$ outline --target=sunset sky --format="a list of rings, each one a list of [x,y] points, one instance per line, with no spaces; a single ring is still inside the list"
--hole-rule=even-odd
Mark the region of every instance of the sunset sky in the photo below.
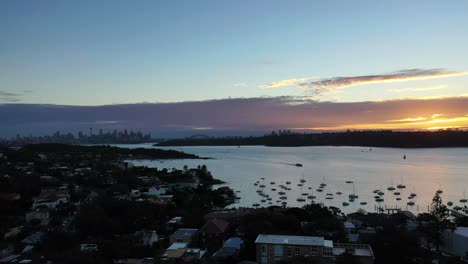
[[[47,133],[59,129],[72,132],[90,127],[141,129],[162,135],[219,132],[226,133],[259,132],[274,129],[292,129],[300,131],[358,129],[419,129],[468,128],[468,1],[274,1],[177,1],[38,1],[0,0],[0,100],[1,136],[10,136],[19,133]]]

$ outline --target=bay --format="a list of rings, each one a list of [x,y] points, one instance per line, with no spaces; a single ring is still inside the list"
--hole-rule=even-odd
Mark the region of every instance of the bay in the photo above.
[[[451,201],[456,205],[465,206],[458,201],[464,197],[464,191],[468,185],[468,148],[438,148],[416,149],[350,147],[280,147],[246,146],[237,147],[225,146],[199,146],[195,147],[158,147],[164,149],[172,149],[212,158],[208,160],[174,160],[156,161],[146,160],[132,161],[133,165],[163,168],[181,168],[185,165],[192,167],[205,164],[215,177],[224,181],[226,185],[237,191],[241,199],[229,207],[250,207],[257,203],[264,207],[269,206],[268,202],[260,202],[265,197],[260,197],[256,191],[260,188],[253,184],[258,181],[265,185],[264,192],[270,196],[274,205],[278,205],[280,184],[286,185],[286,181],[290,181],[291,190],[286,192],[288,206],[302,206],[309,201],[302,193],[316,196],[315,201],[323,203],[328,206],[336,206],[348,213],[362,209],[372,212],[376,211],[376,207],[399,208],[417,213],[426,212],[436,191],[441,190],[444,203]],[[377,188],[384,192],[384,202],[380,203],[375,202],[373,192]],[[358,199],[344,207],[342,202],[349,202],[348,195],[353,193],[353,186]],[[152,147],[150,143],[136,145],[115,145],[121,147]],[[398,184],[404,184],[407,188],[388,191],[389,186],[397,187]],[[321,183],[326,183],[322,193],[316,191]],[[408,196],[413,192],[418,195],[413,199],[409,200]],[[302,178],[306,181],[302,187],[297,186]],[[328,193],[333,193],[333,199],[325,199]],[[306,198],[306,202],[297,202],[298,197]],[[408,201],[415,201],[415,206],[407,206]],[[355,184],[345,183],[352,180]],[[303,167],[295,166],[299,162]],[[401,201],[397,201],[396,197],[401,197]],[[401,192],[396,196],[394,192]],[[366,205],[360,204],[367,201]]]

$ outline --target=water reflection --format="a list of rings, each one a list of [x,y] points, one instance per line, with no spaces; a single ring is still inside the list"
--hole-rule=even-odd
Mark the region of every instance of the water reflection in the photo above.
[[[312,200],[341,208],[346,212],[352,212],[361,208],[367,211],[376,211],[378,207],[397,208],[407,209],[414,212],[426,212],[436,190],[443,189],[442,197],[445,203],[451,201],[454,206],[465,206],[459,201],[464,199],[463,193],[468,184],[466,174],[468,170],[468,148],[408,149],[375,148],[349,147],[324,147],[274,148],[259,146],[244,146],[240,147],[164,147],[213,158],[209,160],[170,160],[163,163],[146,161],[138,161],[133,164],[162,168],[181,168],[185,165],[192,167],[205,164],[215,177],[227,182],[228,186],[239,191],[240,201],[230,207],[249,206],[256,204],[260,206],[279,205],[286,202],[288,206],[302,206]],[[143,145],[126,145],[126,147],[134,147]],[[356,195],[355,199],[349,199],[352,194]],[[295,166],[298,162],[304,166]],[[397,188],[399,184],[406,188]],[[395,190],[388,190],[392,185]],[[379,196],[377,190],[383,193]],[[307,196],[316,196],[313,199]],[[260,188],[260,184],[266,187]]]

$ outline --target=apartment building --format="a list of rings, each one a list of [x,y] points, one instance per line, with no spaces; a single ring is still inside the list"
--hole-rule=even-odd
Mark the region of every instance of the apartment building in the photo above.
[[[308,258],[325,263],[334,263],[338,260],[346,255],[354,257],[359,263],[368,264],[374,264],[374,255],[369,245],[353,244],[344,244],[334,243],[330,240],[326,240],[322,237],[273,235],[260,234],[256,240],[257,263],[262,264],[273,264],[282,260],[286,260],[295,256]]]

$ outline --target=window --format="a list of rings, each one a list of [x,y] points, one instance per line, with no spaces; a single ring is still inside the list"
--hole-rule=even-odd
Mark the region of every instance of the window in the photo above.
[[[299,247],[295,247],[295,255],[299,255],[300,253],[300,248]]]
[[[261,246],[261,251],[262,253],[266,253],[266,246],[264,245]]]
[[[318,254],[318,249],[316,248],[311,248],[311,256],[317,256]]]
[[[290,257],[292,256],[292,251],[291,247],[288,247],[287,250],[287,256]]]
[[[324,247],[323,250],[323,256],[332,256],[333,254],[333,248],[329,247]]]
[[[283,246],[281,245],[274,245],[274,255],[277,256],[283,256]]]

